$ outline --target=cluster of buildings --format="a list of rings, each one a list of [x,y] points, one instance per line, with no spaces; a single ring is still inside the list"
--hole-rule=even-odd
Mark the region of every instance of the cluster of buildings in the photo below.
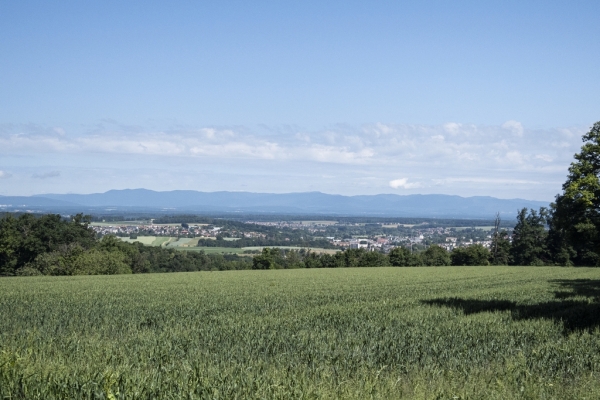
[[[336,224],[336,222],[332,221],[246,221],[245,224],[251,224],[279,228],[300,229],[305,230],[312,233],[320,232],[324,232],[328,226]]]
[[[490,234],[485,237],[478,235],[462,235],[453,228],[417,228],[408,235],[402,236],[387,235],[363,236],[354,236],[350,238],[341,239],[334,237],[327,237],[330,243],[343,249],[358,249],[362,248],[368,251],[379,251],[388,252],[395,247],[400,246],[410,247],[422,244],[436,244],[451,252],[454,248],[469,246],[475,244],[480,244],[490,249],[492,242]],[[100,236],[112,234],[123,237],[132,235],[151,236],[187,237],[195,237],[214,238],[218,236],[237,238],[266,238],[267,234],[259,232],[227,229],[204,224],[154,224],[120,224],[110,225],[106,223],[91,224],[93,229]],[[300,229],[312,232],[322,231],[335,222],[325,221],[287,221],[267,222],[247,221],[251,224],[281,228]],[[470,236],[476,239],[466,238]]]
[[[173,237],[178,236],[216,236],[221,228],[210,228],[200,225],[191,225],[184,227],[179,224],[159,224],[137,225],[108,225],[104,224],[92,224],[91,227],[96,233],[103,236],[110,234],[118,236],[143,235],[154,236],[169,236]]]
[[[432,233],[445,233],[437,231],[444,228],[435,228],[436,232],[427,232],[423,233],[419,232],[410,236],[376,236],[367,238],[363,237],[348,239],[338,239],[331,237],[326,238],[334,245],[343,248],[347,248],[354,249],[363,248],[368,251],[379,251],[388,252],[395,247],[402,246],[410,246],[423,243],[425,239],[429,239],[427,243],[438,245],[451,252],[454,248],[472,246],[470,245],[479,244],[489,249],[493,243],[489,234],[485,240],[475,240],[450,236],[442,237],[438,236],[434,238]]]
[[[344,248],[357,249],[362,248],[368,251],[382,251],[387,252],[392,249],[399,240],[399,237],[387,236],[377,236],[370,238],[337,239],[330,237],[326,238],[334,245]]]
[[[242,238],[265,238],[267,234],[256,232],[243,232],[234,230],[225,232],[223,228],[200,224],[196,225],[192,224],[121,224],[109,225],[104,223],[100,224],[92,224],[91,226],[94,231],[101,236],[110,234],[123,237],[132,235],[155,236],[182,237],[196,237],[213,238],[217,236],[226,234],[226,236]]]
[[[461,241],[456,237],[447,237],[446,242],[438,243],[439,246],[444,248],[448,251],[452,251],[454,248],[472,246],[470,245],[479,244],[489,249],[491,248],[492,242],[491,237],[487,240],[479,241],[475,241],[471,239]]]

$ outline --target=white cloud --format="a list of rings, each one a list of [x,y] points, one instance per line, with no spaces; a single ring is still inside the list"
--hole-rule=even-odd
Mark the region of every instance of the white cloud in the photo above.
[[[414,182],[410,183],[407,178],[402,178],[398,179],[392,180],[389,182],[389,186],[395,189],[410,189],[421,188],[422,184],[419,182]]]
[[[52,178],[60,176],[60,171],[48,171],[50,172],[40,173],[36,173],[32,175],[32,178],[39,179],[45,179]]]
[[[543,161],[548,162],[548,163],[553,161],[553,158],[550,156],[546,154],[539,154],[534,157],[537,159],[539,159]]]
[[[91,131],[74,133],[73,127],[59,132],[53,128],[34,126],[0,126],[0,159],[15,173],[14,165],[30,165],[27,175],[46,169],[50,165],[68,174],[63,165],[80,158],[99,170],[119,162],[124,175],[136,168],[161,168],[176,175],[175,170],[207,171],[202,181],[223,171],[232,176],[250,176],[280,192],[285,186],[288,191],[317,190],[334,193],[339,192],[360,194],[369,191],[379,193],[396,189],[420,189],[422,193],[444,190],[449,193],[464,195],[466,190],[484,195],[494,195],[500,183],[515,192],[506,197],[541,198],[526,192],[539,193],[543,185],[523,184],[518,182],[563,182],[573,155],[581,146],[581,135],[587,131],[587,127],[530,131],[515,121],[508,121],[500,126],[479,126],[450,122],[443,125],[399,125],[378,123],[359,126],[340,125],[318,130],[292,127],[202,127],[158,129],[112,125],[108,128],[96,127]],[[560,190],[560,184],[548,183],[544,197],[551,198]],[[365,176],[376,177],[360,189],[356,188]],[[418,183],[396,176],[419,176]],[[276,180],[266,179],[273,174],[284,177]],[[252,178],[243,181],[252,190]],[[336,180],[321,178],[325,175],[336,176]],[[221,186],[229,190],[238,190],[238,187]],[[187,185],[198,181],[188,177]],[[227,185],[222,179],[214,185]],[[519,184],[511,189],[511,183]]]
[[[510,131],[514,134],[518,136],[522,136],[524,131],[524,129],[521,123],[517,121],[511,120],[505,122],[502,126],[502,128],[503,128]]]
[[[451,134],[454,135],[458,134],[460,132],[461,124],[456,123],[452,122],[450,122],[445,124],[444,123],[443,127],[446,132]]]
[[[543,183],[539,181],[518,179],[476,177],[466,177],[455,178],[451,178],[439,179],[433,179],[434,184],[439,185],[458,183],[469,183],[492,184],[507,184],[530,185],[538,185]]]
[[[370,158],[374,156],[375,152],[371,149],[366,148],[359,151],[352,151],[344,147],[340,148],[333,146],[313,145],[308,149],[307,154],[308,158],[314,161],[329,163],[350,164],[357,164],[366,163]]]
[[[376,123],[371,131],[377,136],[390,134],[394,132],[394,130],[391,126],[381,123]]]
[[[525,162],[525,156],[519,151],[515,150],[507,152],[504,156],[504,160],[510,163],[515,164],[521,164]]]
[[[310,135],[307,134],[302,132],[299,132],[295,134],[295,136],[298,140],[306,142],[310,142],[311,140]]]
[[[6,179],[11,177],[13,175],[4,171],[0,170],[0,179]]]

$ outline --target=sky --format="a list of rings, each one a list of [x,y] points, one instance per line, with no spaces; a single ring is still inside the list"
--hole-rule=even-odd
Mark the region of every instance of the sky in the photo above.
[[[126,1],[70,1],[50,2],[0,0],[0,195],[27,195],[43,193],[96,193],[112,189],[143,188],[156,190],[245,191],[278,193],[315,191],[348,195],[390,193],[402,194],[429,193],[551,200],[560,192],[574,154],[581,148],[581,137],[600,116],[600,30],[598,1],[278,1]]]

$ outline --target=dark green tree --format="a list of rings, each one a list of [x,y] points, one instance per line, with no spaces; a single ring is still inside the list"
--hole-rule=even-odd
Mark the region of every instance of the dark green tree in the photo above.
[[[600,122],[596,122],[587,134],[583,136],[584,145],[582,146],[581,151],[574,156],[575,160],[570,165],[568,177],[562,188],[564,192],[556,196],[555,202],[551,206],[551,217],[549,223],[549,244],[552,249],[554,262],[563,265],[577,265],[600,266]]]
[[[360,267],[374,267],[389,266],[389,259],[383,254],[379,252],[375,251],[368,251],[363,254],[359,260],[358,265]]]
[[[313,252],[308,251],[305,255],[303,261],[306,268],[321,268],[323,267],[321,257],[317,254]]]
[[[91,249],[95,244],[95,233],[89,227],[90,217],[82,214],[77,214],[69,221],[56,214],[51,214],[40,216],[35,216],[31,214],[23,214],[16,218],[10,215],[0,220],[0,273],[4,275],[13,275],[17,269],[24,267],[28,263],[33,262],[40,254],[54,252],[63,246],[73,244],[77,244],[84,249]]]
[[[517,223],[513,231],[512,244],[510,250],[510,260],[512,265],[532,266],[539,265],[545,265],[551,262],[547,246],[547,240],[548,234],[546,227],[549,218],[549,214],[547,209],[543,207],[537,212],[531,209],[528,214],[526,207],[519,211],[517,217]]]
[[[510,259],[510,253],[511,245],[508,234],[507,230],[500,230],[492,239],[490,254],[490,265],[509,265]]]
[[[418,255],[403,247],[396,247],[390,251],[389,256],[389,263],[393,266],[403,267],[410,266],[417,266],[421,264],[420,259]]]
[[[447,266],[451,265],[451,261],[450,256],[447,250],[439,246],[435,245],[431,245],[430,247],[421,254],[421,260],[423,265],[428,266]]]
[[[489,265],[490,251],[481,244],[475,244],[465,247],[461,247],[453,249],[450,255],[452,265],[463,266],[480,266]]]
[[[263,248],[262,253],[254,257],[253,258],[253,264],[252,269],[262,269],[266,270],[271,269],[278,269],[282,267],[278,262],[281,257],[280,250],[277,248]]]
[[[358,267],[361,259],[367,251],[363,248],[358,248],[356,249],[347,249],[344,251],[336,254],[337,257],[339,257],[339,262],[341,266],[346,267]]]

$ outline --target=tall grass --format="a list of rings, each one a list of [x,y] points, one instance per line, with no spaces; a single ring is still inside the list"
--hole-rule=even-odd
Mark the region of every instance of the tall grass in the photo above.
[[[212,272],[121,276],[7,278],[0,281],[0,397],[6,399],[31,398],[147,399],[346,398],[500,399],[523,398],[600,398],[600,269],[493,267],[446,267]]]

